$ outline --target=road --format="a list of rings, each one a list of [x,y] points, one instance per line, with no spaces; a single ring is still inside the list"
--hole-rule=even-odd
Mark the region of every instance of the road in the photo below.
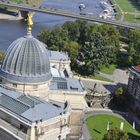
[[[20,3],[9,2],[5,2],[4,0],[1,0],[0,3],[1,6],[16,8],[17,9],[30,11],[39,12],[49,14],[55,15],[68,17],[73,18],[79,19],[86,20],[94,22],[104,23],[113,25],[117,26],[124,27],[132,29],[139,29],[140,31],[140,24],[134,23],[121,22],[121,21],[112,20],[99,18],[91,15],[80,15],[79,13],[69,12],[64,11],[64,10],[52,8],[40,7],[42,6],[38,7],[35,7],[37,6],[22,3],[18,4]]]

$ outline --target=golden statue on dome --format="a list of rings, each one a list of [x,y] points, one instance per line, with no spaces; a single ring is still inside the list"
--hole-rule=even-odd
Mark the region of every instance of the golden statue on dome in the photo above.
[[[34,13],[35,12],[28,14],[28,33],[31,33],[33,25],[33,18],[32,20]]]

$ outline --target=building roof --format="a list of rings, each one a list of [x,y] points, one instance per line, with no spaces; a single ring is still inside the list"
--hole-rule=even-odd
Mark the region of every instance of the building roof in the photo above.
[[[56,117],[63,113],[68,109],[66,105],[62,103],[56,102],[58,103],[51,101],[52,102],[47,102],[40,99],[36,97],[24,95],[18,92],[8,90],[1,87],[0,88],[0,109],[5,109],[3,110],[7,111],[13,115],[17,116],[18,117],[24,121],[26,120],[31,123],[36,121],[43,120],[41,121],[46,120],[55,117]]]
[[[70,61],[70,60],[67,53],[63,52],[55,51],[48,50],[48,55],[50,60],[65,60]]]
[[[84,87],[81,81],[77,79],[68,77],[67,78],[65,77],[66,78],[62,77],[53,77],[50,85],[50,90],[57,90],[70,91],[77,92],[81,92],[85,91]]]
[[[60,73],[59,73],[58,69],[51,67],[51,73],[53,77],[60,77]]]
[[[0,70],[0,76],[8,80],[20,83],[34,83],[43,82],[47,81],[51,79],[50,64],[47,49],[43,46],[46,46],[41,42],[35,38],[30,34],[23,37],[21,37],[14,41],[10,46],[7,51],[1,67]]]
[[[63,70],[59,70],[55,68],[51,67],[51,71],[52,77],[68,77],[68,74],[66,70],[62,71]]]
[[[135,69],[140,72],[140,65],[136,66],[135,65]]]
[[[140,76],[140,65],[136,66],[133,66],[130,68],[129,69],[131,72],[139,76]]]

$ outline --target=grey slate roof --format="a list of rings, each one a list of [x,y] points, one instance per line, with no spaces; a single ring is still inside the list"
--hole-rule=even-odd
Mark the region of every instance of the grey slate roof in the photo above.
[[[1,108],[3,109],[6,111],[7,111],[18,117],[24,121],[26,120],[31,123],[36,121],[43,120],[41,121],[46,120],[55,117],[59,116],[60,114],[66,112],[68,108],[66,107],[65,109],[65,104],[61,103],[57,103],[52,101],[51,102],[47,102],[39,99],[40,98],[24,95],[18,92],[8,90],[1,87],[0,88],[0,110]]]
[[[69,60],[70,62],[70,60],[67,53],[63,52],[55,51],[48,50],[48,55],[50,60]]]
[[[33,83],[44,82],[50,79],[51,79],[50,64],[47,49],[45,48],[43,43],[36,39],[31,35],[27,35],[27,36],[19,38],[13,42],[10,46],[7,51],[1,67],[0,70],[0,76],[6,79],[13,81],[21,82],[22,83],[26,82],[27,83]]]
[[[53,77],[50,85],[50,90],[59,90],[70,91],[74,91],[81,92],[85,91],[83,84],[78,79],[72,78],[68,77],[70,78],[55,77]]]

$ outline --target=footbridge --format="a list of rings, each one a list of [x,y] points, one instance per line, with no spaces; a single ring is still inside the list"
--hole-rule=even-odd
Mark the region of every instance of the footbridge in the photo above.
[[[73,18],[85,20],[93,22],[95,22],[109,24],[121,27],[124,27],[132,29],[139,29],[140,31],[140,24],[136,23],[131,23],[125,22],[114,20],[104,19],[100,18],[90,15],[83,15],[79,13],[77,13],[61,10],[63,9],[49,8],[50,7],[37,6],[23,3],[19,3],[11,2],[3,0],[0,0],[0,5],[5,7],[9,7],[21,10],[30,11],[38,12],[48,14],[60,16],[63,16]]]

